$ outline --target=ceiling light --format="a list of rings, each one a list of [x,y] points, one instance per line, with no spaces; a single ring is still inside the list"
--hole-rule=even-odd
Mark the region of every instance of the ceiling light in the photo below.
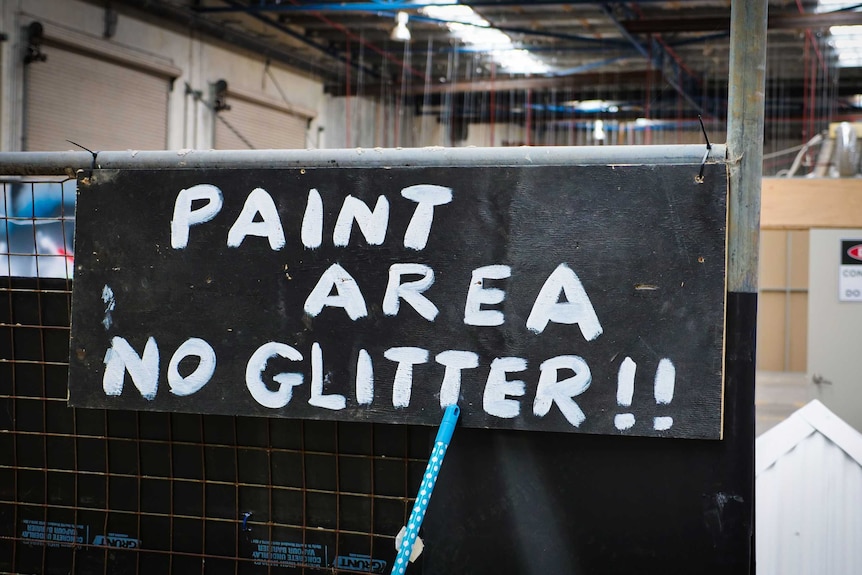
[[[599,113],[603,112],[616,113],[620,111],[620,104],[623,102],[615,101],[610,101],[598,99],[590,100],[578,100],[566,101],[561,105],[571,108],[575,111],[583,113]]]
[[[857,67],[862,66],[862,26],[834,26],[830,27],[830,43],[838,56],[838,67]]]
[[[603,120],[596,120],[594,124],[594,133],[593,133],[595,141],[603,141],[605,138],[604,124]]]
[[[397,13],[396,18],[396,25],[391,32],[390,37],[393,40],[405,42],[411,40],[411,33],[407,26],[407,24],[409,17],[407,13],[402,11]]]
[[[546,74],[550,69],[546,63],[529,52],[517,47],[510,36],[500,30],[495,28],[469,6],[459,3],[455,0],[425,0],[428,4],[419,10],[424,15],[444,22],[452,35],[469,45],[486,52],[509,74]]]

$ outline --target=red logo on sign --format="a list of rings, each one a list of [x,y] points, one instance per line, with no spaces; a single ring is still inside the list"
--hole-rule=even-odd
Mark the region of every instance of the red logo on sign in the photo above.
[[[858,244],[851,247],[847,250],[847,255],[856,260],[862,261],[862,244]]]

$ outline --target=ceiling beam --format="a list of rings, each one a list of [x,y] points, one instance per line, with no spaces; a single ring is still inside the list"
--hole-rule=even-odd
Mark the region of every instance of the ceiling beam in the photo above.
[[[602,9],[608,18],[619,30],[621,34],[626,40],[630,42],[635,49],[642,54],[645,59],[652,64],[656,64],[654,58],[649,49],[641,44],[639,40],[632,35],[614,15],[611,7],[607,4],[603,4]],[[673,77],[669,74],[664,73],[664,69],[659,61],[658,66],[662,73],[661,78],[677,91],[682,98],[698,112],[703,113],[702,108],[679,82],[678,79]],[[677,72],[683,68],[677,57],[675,60]],[[664,53],[665,49],[658,43],[653,45],[660,52]],[[681,76],[678,72],[677,77]]]
[[[488,79],[441,83],[423,84],[419,83],[405,85],[404,87],[394,86],[398,93],[407,96],[430,94],[485,92],[501,92],[525,90],[574,89],[602,86],[614,86],[624,83],[637,83],[644,85],[648,81],[655,85],[661,78],[661,74],[658,70],[611,73],[588,73],[562,77],[539,77],[495,80]],[[363,89],[369,93],[381,93],[381,84],[366,83]],[[345,90],[343,85],[328,86],[328,92],[337,95]]]
[[[730,26],[730,18],[722,16],[704,17],[657,18],[622,21],[623,26],[631,33],[639,34],[677,32],[713,32],[729,30]],[[862,11],[836,11],[838,12],[796,14],[792,13],[775,13],[768,16],[768,30],[793,29],[821,29],[839,25],[843,26],[862,25]]]
[[[316,64],[298,54],[295,50],[285,46],[278,46],[264,38],[231,28],[215,21],[205,18],[176,5],[152,0],[118,0],[117,4],[129,7],[166,20],[187,28],[196,30],[210,37],[261,55],[262,56],[323,78],[331,77],[335,75],[327,68]],[[315,46],[322,50],[326,48]]]

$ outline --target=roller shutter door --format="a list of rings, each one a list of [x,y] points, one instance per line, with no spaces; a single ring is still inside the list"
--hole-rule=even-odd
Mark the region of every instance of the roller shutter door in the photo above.
[[[167,117],[170,82],[168,78],[102,58],[95,54],[74,51],[60,47],[46,46],[44,52],[48,59],[44,62],[35,62],[25,66],[25,150],[34,151],[66,150],[75,148],[67,140],[76,142],[92,150],[165,149],[167,145]]]
[[[306,129],[308,118],[283,109],[250,100],[229,93],[228,103],[231,109],[218,112],[215,121],[215,149],[301,149],[306,147]]]

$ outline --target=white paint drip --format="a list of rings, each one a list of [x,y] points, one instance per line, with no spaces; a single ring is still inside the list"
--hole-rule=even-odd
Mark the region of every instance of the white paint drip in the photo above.
[[[101,297],[103,302],[105,305],[105,314],[102,323],[106,331],[109,330],[112,325],[112,313],[116,307],[116,302],[114,293],[110,287],[106,284],[103,288]]]

